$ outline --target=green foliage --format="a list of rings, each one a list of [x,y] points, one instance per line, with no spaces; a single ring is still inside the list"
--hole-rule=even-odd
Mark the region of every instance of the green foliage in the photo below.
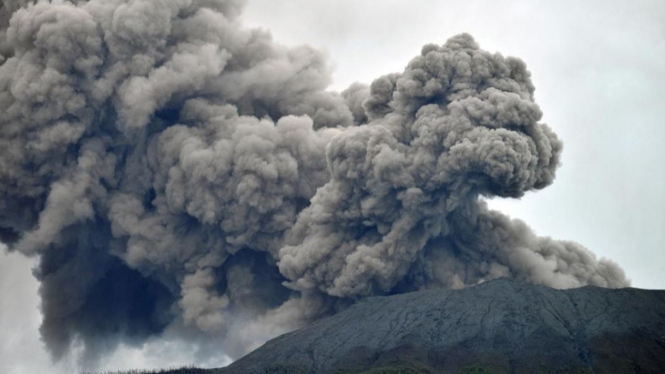
[[[419,362],[413,361],[397,361],[359,372],[353,371],[337,371],[336,374],[432,374],[436,372],[430,367]],[[174,368],[151,371],[149,370],[137,370],[97,373],[100,374],[210,374],[209,370],[192,367],[185,367],[181,368]],[[289,364],[276,363],[266,367],[257,374],[306,374],[309,372],[300,366]],[[460,369],[456,374],[507,374],[507,370],[481,364],[473,364]],[[578,368],[570,374],[594,374],[595,372],[590,368]]]
[[[357,374],[433,374],[434,372],[427,366],[420,363],[414,362],[397,362],[370,369]]]
[[[263,369],[260,373],[263,374],[307,374],[307,371],[301,367],[293,365],[277,363],[269,366]]]
[[[594,374],[595,372],[590,368],[579,368],[574,371],[574,374]]]
[[[208,372],[208,370],[192,367],[182,367],[180,368],[173,368],[157,370],[139,370],[121,371],[98,373],[99,374],[204,374]],[[81,373],[84,374],[93,374],[91,373]]]
[[[474,365],[467,366],[458,371],[458,374],[507,374],[506,371],[498,368],[487,366],[479,364],[472,364]]]

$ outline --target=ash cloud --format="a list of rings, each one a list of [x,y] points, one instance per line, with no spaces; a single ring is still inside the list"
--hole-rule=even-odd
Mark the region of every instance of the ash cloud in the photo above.
[[[20,1],[2,0],[0,14],[0,238],[14,251],[40,258],[35,275],[41,283],[42,337],[56,359],[82,343],[88,363],[122,343],[137,344],[167,331],[193,341],[205,341],[236,357],[268,338],[333,313],[364,297],[438,287],[461,287],[504,276],[561,288],[589,285],[620,287],[630,284],[617,264],[596,257],[579,244],[538,237],[522,222],[488,209],[482,197],[516,198],[553,183],[563,143],[541,119],[529,73],[521,60],[482,51],[469,34],[457,35],[442,45],[426,45],[402,72],[380,77],[368,86],[356,83],[340,94],[326,91],[332,73],[324,55],[308,46],[288,48],[275,43],[267,31],[244,28],[240,18],[243,0],[158,0]]]

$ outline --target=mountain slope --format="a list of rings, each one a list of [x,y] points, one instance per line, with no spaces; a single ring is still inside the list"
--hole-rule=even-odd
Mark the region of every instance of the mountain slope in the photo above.
[[[373,297],[359,303],[347,310],[311,326],[276,338],[226,368],[218,370],[219,374],[264,373],[418,372],[469,373],[661,373],[665,372],[665,291],[652,291],[636,289],[606,289],[590,287],[562,291],[505,279],[500,279],[462,290],[432,290],[386,297]]]

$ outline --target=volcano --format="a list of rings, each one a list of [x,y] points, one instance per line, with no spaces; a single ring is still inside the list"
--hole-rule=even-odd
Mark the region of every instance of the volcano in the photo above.
[[[559,290],[503,278],[460,290],[437,289],[390,296],[368,298],[342,312],[303,329],[277,337],[226,368],[215,370],[218,374],[264,373],[585,373],[665,373],[665,291],[629,288],[608,289],[589,286],[575,289]]]

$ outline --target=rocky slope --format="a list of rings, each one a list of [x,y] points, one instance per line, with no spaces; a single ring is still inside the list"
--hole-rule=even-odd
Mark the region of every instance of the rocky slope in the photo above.
[[[311,326],[276,338],[226,368],[215,370],[218,374],[264,373],[502,373],[665,373],[665,292],[634,289],[606,289],[591,287],[568,290],[560,290],[504,279],[500,279],[462,290],[434,290],[384,297],[374,297],[361,302],[345,311]]]

